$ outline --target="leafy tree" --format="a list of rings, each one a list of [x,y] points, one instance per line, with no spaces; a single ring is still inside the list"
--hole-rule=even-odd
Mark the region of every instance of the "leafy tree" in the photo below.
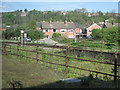
[[[42,31],[34,30],[30,30],[25,32],[29,35],[27,36],[29,37],[33,40],[40,39],[44,37],[44,33]]]
[[[24,12],[28,12],[28,10],[26,9],[24,9]]]
[[[117,43],[118,41],[119,39],[120,41],[120,38],[118,32],[118,27],[110,27],[112,28],[108,28],[100,29],[92,30],[92,38],[98,40],[103,40],[108,43]]]

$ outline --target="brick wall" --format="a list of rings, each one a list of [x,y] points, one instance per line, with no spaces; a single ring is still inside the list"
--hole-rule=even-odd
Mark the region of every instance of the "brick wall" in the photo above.
[[[96,25],[93,25],[87,28],[87,36],[91,35],[92,34],[92,30],[95,29],[101,29],[98,25],[94,24]],[[90,31],[91,29],[91,33]]]
[[[56,33],[60,33],[61,35],[66,37],[69,38],[71,37],[72,39],[72,37],[75,38],[75,29],[73,29],[73,32],[69,32],[69,29],[66,29],[66,32],[61,32],[61,29],[56,29],[57,32]],[[53,33],[54,33],[56,32],[53,32],[53,29],[47,29],[48,31],[47,33],[45,28],[44,30],[43,28],[44,35],[49,35],[49,38],[52,38]],[[80,29],[76,29],[76,32],[79,33],[80,31]]]

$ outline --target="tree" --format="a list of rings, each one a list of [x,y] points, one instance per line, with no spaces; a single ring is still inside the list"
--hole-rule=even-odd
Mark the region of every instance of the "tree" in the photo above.
[[[28,10],[26,9],[24,9],[24,12],[28,12]]]
[[[118,27],[110,27],[112,28],[108,28],[100,29],[92,30],[92,38],[98,40],[103,40],[107,43],[117,43],[118,41],[119,39],[120,41],[119,33],[118,35],[119,31],[118,33]]]
[[[40,39],[44,37],[44,33],[42,31],[34,30],[30,30],[25,32],[28,34],[28,38],[29,37],[33,40],[35,40]]]

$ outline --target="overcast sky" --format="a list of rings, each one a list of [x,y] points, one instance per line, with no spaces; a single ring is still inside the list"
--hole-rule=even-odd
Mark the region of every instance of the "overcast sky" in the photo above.
[[[120,0],[0,0],[3,2],[119,2]]]

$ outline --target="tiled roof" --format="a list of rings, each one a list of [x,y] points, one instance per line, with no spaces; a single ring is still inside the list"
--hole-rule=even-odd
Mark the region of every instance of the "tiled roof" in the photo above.
[[[105,23],[103,26],[104,29],[105,27],[108,28],[116,26],[118,26],[118,23],[114,23],[112,26],[112,23]]]
[[[49,28],[53,29],[51,28],[58,29],[56,28],[67,29],[74,29],[75,27],[74,23],[72,22],[67,22],[67,24],[66,24],[63,22],[51,22],[51,24],[48,22],[42,22],[41,24],[43,29],[44,28]]]

